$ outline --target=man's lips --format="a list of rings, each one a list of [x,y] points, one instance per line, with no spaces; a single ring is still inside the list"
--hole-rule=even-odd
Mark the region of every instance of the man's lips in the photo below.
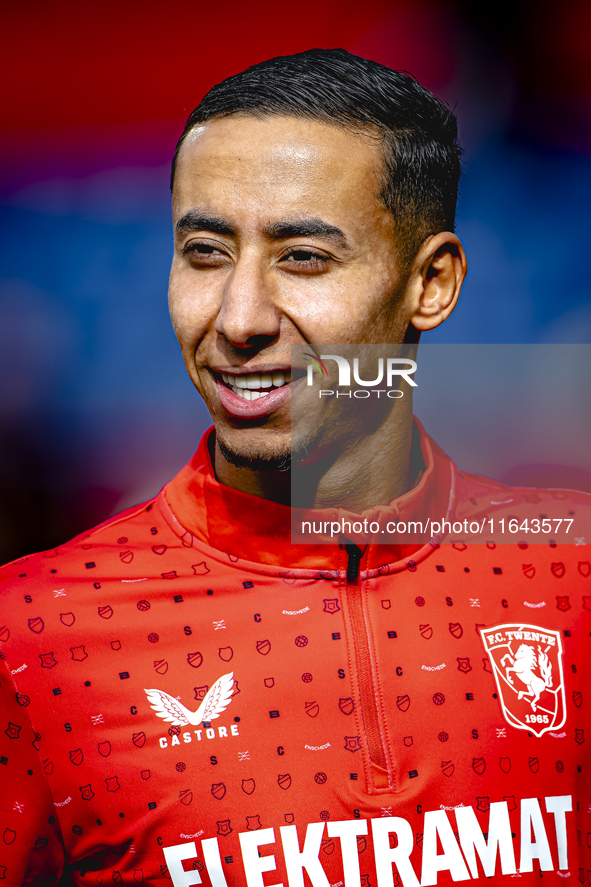
[[[292,378],[292,373],[291,369],[272,369],[266,372],[252,373],[227,373],[211,369],[221,404],[229,414],[238,418],[253,419],[268,415],[274,411],[290,397],[292,382],[297,381],[303,374],[295,374],[298,378]]]

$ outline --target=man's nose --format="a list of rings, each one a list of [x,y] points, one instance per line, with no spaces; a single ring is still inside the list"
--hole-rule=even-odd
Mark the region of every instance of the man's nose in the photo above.
[[[255,337],[274,338],[280,333],[280,317],[273,298],[273,288],[262,262],[254,256],[240,258],[224,283],[221,306],[215,324],[215,330],[237,348],[252,347]]]

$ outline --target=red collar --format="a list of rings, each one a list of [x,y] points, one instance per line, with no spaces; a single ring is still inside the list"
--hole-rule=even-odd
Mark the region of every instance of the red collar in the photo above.
[[[343,552],[337,541],[333,544],[294,544],[291,540],[290,508],[221,484],[216,478],[207,441],[214,432],[213,427],[206,431],[194,456],[175,478],[166,485],[159,496],[161,506],[166,510],[168,505],[180,527],[179,534],[191,543],[193,539],[226,554],[233,560],[238,559],[290,569],[343,570]],[[455,465],[427,434],[420,423],[415,419],[425,469],[417,485],[405,494],[391,502],[387,509],[379,508],[382,515],[386,509],[397,520],[441,519],[455,510]],[[366,552],[365,569],[370,571],[399,570],[427,556],[433,549],[431,545],[383,545],[371,544]],[[372,509],[362,515],[371,519],[378,509]],[[352,519],[359,519],[358,515],[346,515]]]

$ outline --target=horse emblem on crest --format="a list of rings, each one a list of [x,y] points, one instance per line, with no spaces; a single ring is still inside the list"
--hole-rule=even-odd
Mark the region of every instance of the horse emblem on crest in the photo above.
[[[503,624],[480,630],[482,641],[491,663],[504,717],[512,727],[526,730],[540,738],[546,731],[559,729],[566,721],[566,708],[562,662],[562,648],[560,632],[521,623],[517,624]]]

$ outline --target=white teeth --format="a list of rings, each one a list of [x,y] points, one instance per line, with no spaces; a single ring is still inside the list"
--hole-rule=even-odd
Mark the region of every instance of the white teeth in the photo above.
[[[251,391],[250,389],[246,389],[242,388],[240,389],[235,386],[231,386],[233,392],[244,399],[249,400],[255,400],[261,397],[269,396],[267,395],[271,392],[265,391]]]
[[[292,379],[289,372],[285,373],[280,371],[273,373],[254,373],[246,375],[237,375],[220,373],[223,380],[231,389],[236,394],[247,400],[255,400],[261,397],[269,395],[270,391],[263,391],[260,389],[280,388]]]

